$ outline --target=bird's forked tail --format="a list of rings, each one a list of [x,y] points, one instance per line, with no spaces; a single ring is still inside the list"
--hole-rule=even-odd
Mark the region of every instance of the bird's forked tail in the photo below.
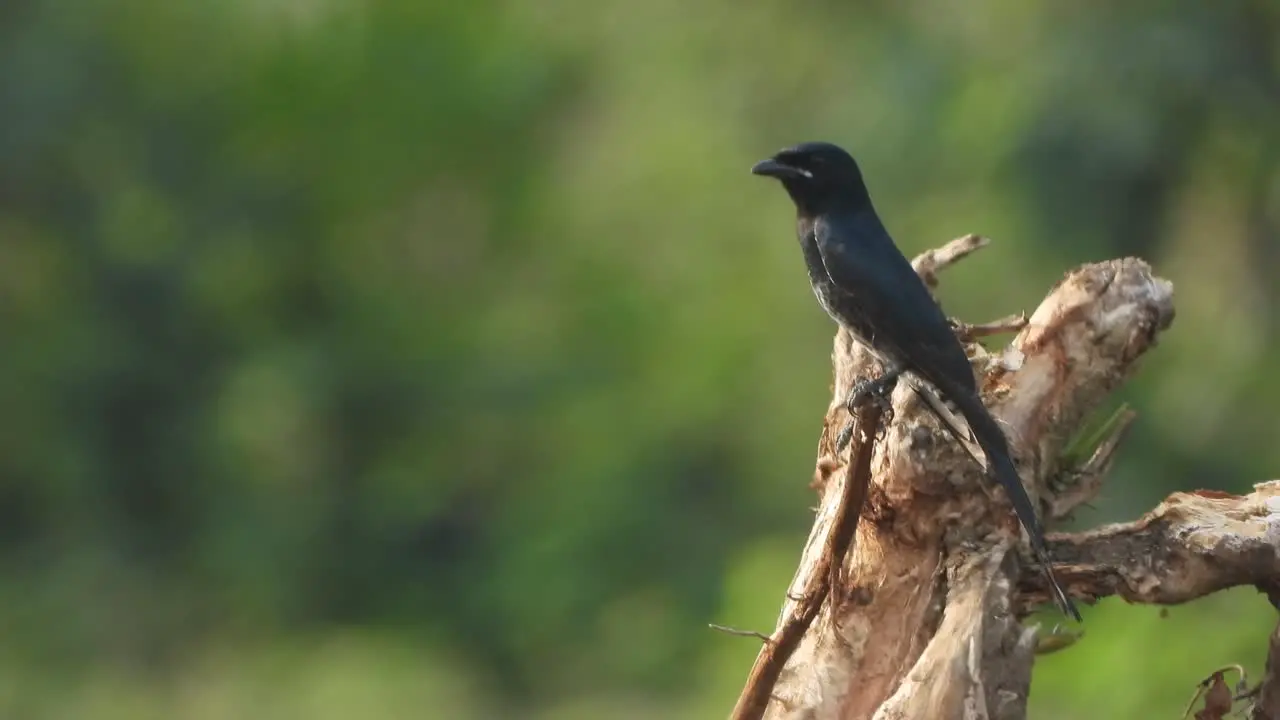
[[[990,413],[976,395],[958,388],[940,387],[946,398],[954,404],[969,426],[978,444],[982,448],[991,471],[995,478],[1005,490],[1022,525],[1026,528],[1032,550],[1041,566],[1060,609],[1078,622],[1083,620],[1074,604],[1061,587],[1053,573],[1043,531],[1032,503],[1022,483],[1016,467],[1011,459],[1006,438]]]

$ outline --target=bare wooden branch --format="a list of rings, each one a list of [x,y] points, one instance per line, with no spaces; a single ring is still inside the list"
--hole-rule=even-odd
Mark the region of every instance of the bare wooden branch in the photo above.
[[[757,720],[764,716],[781,672],[826,599],[830,600],[827,607],[836,608],[840,600],[839,571],[851,544],[867,496],[873,442],[880,430],[882,415],[881,406],[869,397],[857,409],[857,429],[850,444],[850,462],[841,484],[838,501],[820,553],[803,578],[796,578],[804,591],[798,595],[790,595],[778,628],[772,637],[766,638],[731,716],[735,720]]]
[[[1020,529],[1001,493],[993,493],[980,468],[940,425],[909,381],[893,394],[894,421],[868,456],[872,478],[853,546],[831,582],[832,597],[844,600],[821,605],[791,651],[766,698],[768,718],[1009,718],[1023,718],[1036,634],[1020,626],[1018,616],[1039,593],[1035,569],[1023,570]],[[1080,267],[1058,283],[1007,349],[980,356],[985,399],[1008,435],[1030,493],[1048,506],[1055,500],[1047,481],[1056,474],[1061,450],[1078,426],[1130,372],[1173,318],[1172,289],[1139,260],[1125,259]],[[822,501],[788,596],[774,639],[805,609],[818,577],[830,574],[822,564],[832,557],[825,539],[839,514],[845,483],[837,481],[846,462],[834,452],[834,438],[848,416],[842,402],[856,378],[872,373],[875,361],[841,329],[833,347],[834,388],[818,449],[815,480]],[[933,284],[938,271],[985,244],[983,238],[968,236],[916,259],[913,266]],[[1093,468],[1100,477],[1110,460],[1105,452]],[[1088,597],[1091,588],[1084,585],[1073,593]]]
[[[939,248],[924,252],[913,259],[912,264],[916,272],[924,281],[928,287],[933,288],[938,284],[937,273],[989,244],[990,239],[974,234],[967,234],[951,241]]]
[[[1028,319],[1025,313],[1019,313],[986,323],[971,325],[956,320],[952,320],[954,332],[963,342],[971,342],[979,338],[1020,331],[1027,325]]]
[[[1252,584],[1274,595],[1280,587],[1280,480],[1257,484],[1253,493],[1242,497],[1211,490],[1174,494],[1137,521],[1105,526],[1088,532],[1056,535],[1050,539],[1058,573],[1075,591],[1097,597],[1117,595],[1132,603],[1171,604],[1186,602],[1229,587]],[[1028,587],[1037,586],[1023,595],[1028,602],[1047,598],[1042,588],[1028,575]]]

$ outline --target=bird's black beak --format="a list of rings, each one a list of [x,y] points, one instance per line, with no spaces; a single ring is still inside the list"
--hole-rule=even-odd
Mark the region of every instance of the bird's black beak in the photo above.
[[[802,169],[791,166],[772,158],[768,158],[753,165],[751,169],[752,174],[763,176],[774,177],[778,179],[792,179],[804,177],[811,177],[810,173]]]

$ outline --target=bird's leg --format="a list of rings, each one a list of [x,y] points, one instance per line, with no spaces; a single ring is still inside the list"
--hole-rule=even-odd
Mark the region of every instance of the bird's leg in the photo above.
[[[885,368],[884,372],[877,378],[863,379],[855,382],[846,400],[846,407],[850,412],[854,412],[856,408],[864,399],[871,398],[882,403],[888,400],[889,393],[896,384],[897,380],[904,373],[904,368],[898,365],[894,365]]]
[[[905,369],[900,365],[885,366],[884,372],[877,378],[863,379],[855,382],[846,400],[845,404],[851,416],[838,435],[836,445],[836,453],[842,452],[851,440],[854,426],[853,414],[864,399],[871,399],[879,404],[885,414],[891,416],[890,394]]]

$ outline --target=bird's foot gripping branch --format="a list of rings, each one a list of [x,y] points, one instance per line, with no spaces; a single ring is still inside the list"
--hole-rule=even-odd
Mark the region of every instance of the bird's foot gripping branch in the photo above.
[[[992,494],[971,449],[945,429],[909,383],[899,383],[892,395],[894,420],[880,441],[873,441],[881,417],[874,402],[861,406],[850,452],[837,452],[838,434],[851,417],[845,403],[856,380],[870,374],[875,360],[842,327],[833,342],[834,389],[818,451],[815,483],[822,500],[776,629],[764,645],[733,715],[737,718],[1023,718],[1037,637],[1019,622],[1034,604],[1048,600],[1046,581],[1023,550],[1025,543],[1002,495]],[[1173,319],[1172,286],[1138,259],[1122,259],[1079,267],[1061,279],[1029,319],[1001,324],[1019,332],[1008,347],[992,353],[970,346],[985,401],[1010,442],[1027,488],[1045,518],[1056,519],[1095,494],[1129,416],[1111,424],[1090,461],[1065,473],[1061,461],[1067,444],[1129,374]],[[1138,555],[1122,546],[1133,534],[1100,532],[1050,537],[1049,544],[1068,593],[1080,600],[1118,592],[1140,603],[1185,600],[1189,581],[1206,593],[1228,584],[1255,582],[1265,568],[1238,562],[1229,578],[1208,572],[1185,534],[1141,535],[1148,541],[1169,543],[1168,550],[1150,549],[1151,557],[1183,558],[1158,567],[1130,567]],[[916,258],[912,265],[931,288],[940,270],[983,245],[980,238],[969,236]],[[1107,565],[1108,547],[1130,563]],[[1238,524],[1222,523],[1222,533],[1241,532]],[[1131,582],[1137,570],[1147,573],[1141,583]],[[1151,588],[1164,586],[1169,595],[1152,594]],[[1129,590],[1144,587],[1147,597]]]
[[[845,406],[850,415],[837,437],[836,446],[836,453],[842,453],[852,439],[855,426],[854,415],[859,407],[866,401],[870,400],[878,404],[884,417],[881,421],[886,424],[892,421],[892,402],[890,394],[895,387],[898,379],[903,374],[903,368],[892,366],[883,370],[882,374],[877,378],[860,380],[854,384],[846,401]]]

